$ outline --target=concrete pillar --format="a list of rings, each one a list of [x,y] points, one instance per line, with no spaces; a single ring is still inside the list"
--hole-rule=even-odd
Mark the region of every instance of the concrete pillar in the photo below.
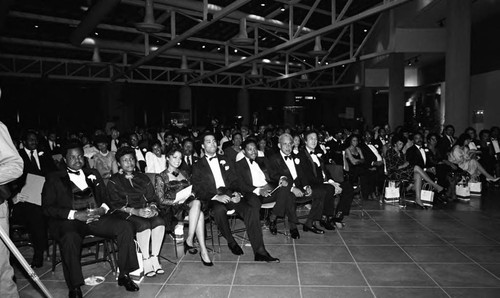
[[[471,113],[469,105],[470,93],[470,55],[471,33],[471,0],[455,0],[453,1],[447,1],[447,9],[446,28],[447,37],[445,79],[446,83],[445,102],[445,123],[455,125],[455,130],[459,134],[471,123]]]
[[[404,93],[404,57],[402,53],[394,53],[390,54],[389,61],[389,93],[388,114],[389,124],[392,129],[394,129],[398,126],[404,124],[404,108],[405,104]]]
[[[237,115],[243,116],[242,121],[242,125],[248,126],[251,118],[249,104],[249,94],[248,89],[243,88],[238,91],[237,98]]]
[[[189,114],[190,123],[193,123],[192,114],[192,92],[191,87],[187,86],[181,86],[179,90],[179,109],[183,111],[188,112]]]
[[[361,103],[360,101],[362,115],[364,119],[364,122],[367,127],[373,127],[373,97],[372,90],[371,88],[363,87],[361,90]]]

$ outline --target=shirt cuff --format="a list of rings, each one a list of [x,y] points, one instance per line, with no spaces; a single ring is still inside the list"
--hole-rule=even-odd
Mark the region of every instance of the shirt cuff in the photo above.
[[[254,194],[259,195],[260,193],[260,188],[258,187],[254,189],[253,192]]]
[[[101,209],[102,207],[105,211],[105,214],[109,212],[108,211],[111,209],[106,205],[108,204],[104,203],[101,205]]]
[[[70,220],[74,220],[74,216],[76,212],[76,210],[70,210],[68,216],[68,218],[66,219]]]

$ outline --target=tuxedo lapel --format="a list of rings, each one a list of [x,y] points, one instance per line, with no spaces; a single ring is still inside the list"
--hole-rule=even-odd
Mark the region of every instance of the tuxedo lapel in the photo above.
[[[204,169],[202,170],[205,171],[210,174],[212,175],[206,175],[206,178],[209,180],[208,183],[213,186],[214,190],[216,188],[216,184],[215,182],[214,175],[210,167],[206,158],[202,158],[202,160],[198,161]]]
[[[316,165],[313,160],[310,154],[306,151],[304,153],[307,159],[310,164],[310,165],[312,168],[313,173],[316,178],[317,176],[317,174]]]

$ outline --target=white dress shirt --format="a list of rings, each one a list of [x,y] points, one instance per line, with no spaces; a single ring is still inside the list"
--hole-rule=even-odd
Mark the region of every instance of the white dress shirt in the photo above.
[[[377,161],[382,161],[382,158],[378,151],[374,146],[375,145],[369,144],[367,144],[368,148],[373,152],[377,159]]]
[[[416,145],[416,146],[418,149],[423,159],[424,163],[425,166],[426,163],[426,154],[424,148],[420,146]]]
[[[280,149],[280,153],[292,176],[292,178],[294,181],[297,177],[297,173],[294,162],[293,158],[287,159],[286,160],[285,155]],[[291,154],[290,157],[292,157]]]
[[[251,174],[253,186],[258,188],[261,187],[265,186],[267,183],[264,172],[262,170],[256,161],[251,162],[246,156],[245,158],[249,166]]]
[[[70,181],[74,183],[79,189],[84,190],[90,186],[87,184],[85,175],[82,169],[78,170],[79,174],[80,173],[79,175],[70,173],[68,169],[68,174]],[[69,220],[74,220],[74,214],[78,211],[76,210],[70,210],[68,217]],[[100,207],[104,208],[106,213],[108,212],[109,208],[104,202]]]
[[[225,184],[223,179],[221,170],[219,164],[219,160],[215,154],[215,157],[211,161],[209,157],[207,154],[206,158],[212,172],[216,184],[216,188],[225,187]]]

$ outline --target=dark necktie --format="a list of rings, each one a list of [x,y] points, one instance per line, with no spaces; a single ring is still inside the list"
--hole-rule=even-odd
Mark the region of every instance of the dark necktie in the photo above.
[[[30,157],[30,161],[34,167],[34,168],[39,169],[38,165],[34,156],[34,150],[30,150],[31,155]]]
[[[187,163],[190,167],[192,165],[191,160],[191,156],[187,156]]]
[[[68,168],[67,170],[69,174],[80,175],[80,171],[74,171]]]
[[[213,157],[209,157],[207,156],[208,161],[212,161],[214,159],[218,157],[215,155]]]

